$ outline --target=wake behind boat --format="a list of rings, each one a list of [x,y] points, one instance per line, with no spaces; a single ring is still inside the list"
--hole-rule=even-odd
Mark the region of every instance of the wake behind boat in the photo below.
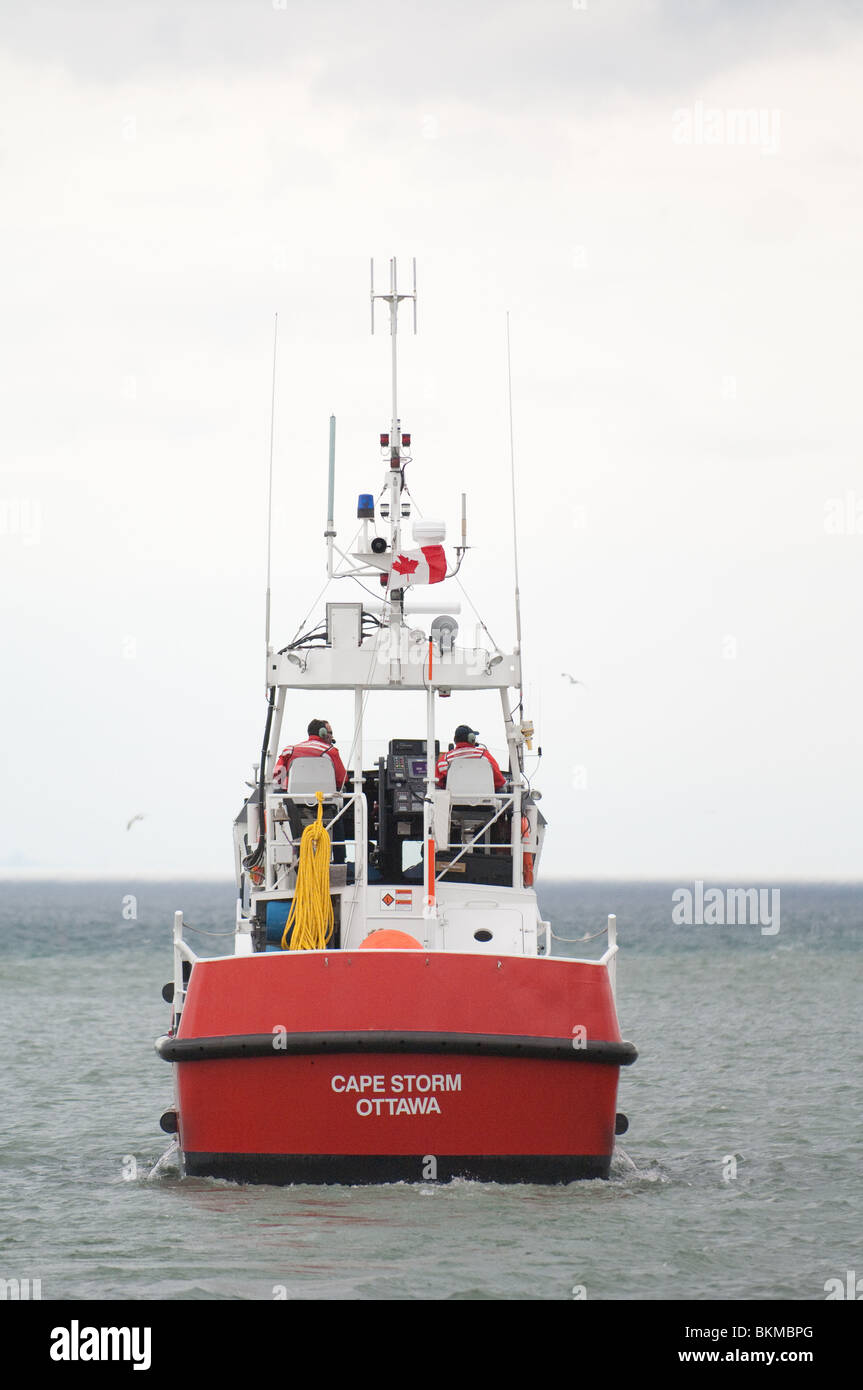
[[[620,1037],[614,998],[615,922],[609,917],[607,950],[598,962],[553,955],[551,925],[540,917],[535,885],[546,828],[526,770],[534,727],[524,718],[518,608],[516,647],[509,653],[488,645],[459,646],[455,604],[421,602],[417,591],[457,574],[467,553],[465,502],[454,561],[446,553],[444,523],[418,519],[409,547],[402,540],[412,505],[404,474],[411,459],[411,435],[401,427],[397,404],[397,334],[399,305],[417,294],[399,292],[393,259],[388,293],[370,295],[388,305],[392,346],[392,412],[389,431],[379,436],[385,476],[379,496],[360,494],[355,549],[339,550],[334,523],[335,422],[331,419],[327,539],[327,577],[360,585],[361,597],[326,603],[320,622],[277,651],[270,645],[267,603],[266,723],[257,780],[233,827],[238,896],[232,954],[201,959],[187,941],[181,912],[175,914],[171,1029],[156,1048],[174,1066],[176,1103],[162,1118],[163,1129],[177,1133],[186,1173],[258,1182],[374,1182],[467,1179],[544,1182],[608,1176],[616,1134],[627,1122],[615,1113],[619,1068],[636,1060],[635,1048]],[[287,691],[306,691],[309,710],[326,710],[326,692],[353,691],[353,728],[345,767],[326,719],[312,720],[306,738],[281,746]],[[496,702],[506,751],[499,763],[469,724],[461,724],[443,753],[437,726],[452,694]],[[425,728],[404,730],[394,703],[386,751],[373,760],[366,725],[370,693],[424,696]]]

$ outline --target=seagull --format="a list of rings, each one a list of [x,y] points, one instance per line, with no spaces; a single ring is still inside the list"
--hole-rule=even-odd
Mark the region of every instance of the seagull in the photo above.
[[[144,813],[137,813],[127,822],[126,827],[127,833],[133,824],[137,821],[143,820],[145,818]]]
[[[584,685],[583,682],[574,678],[568,673],[561,673],[561,677],[566,678],[574,685]]]

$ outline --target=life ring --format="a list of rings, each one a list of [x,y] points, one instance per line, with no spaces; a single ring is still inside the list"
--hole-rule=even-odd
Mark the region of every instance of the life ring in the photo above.
[[[523,854],[523,878],[524,886],[528,887],[533,886],[534,878],[533,855],[525,851]],[[522,843],[529,841],[530,835],[530,825],[528,815],[522,815],[521,823],[522,837]]]

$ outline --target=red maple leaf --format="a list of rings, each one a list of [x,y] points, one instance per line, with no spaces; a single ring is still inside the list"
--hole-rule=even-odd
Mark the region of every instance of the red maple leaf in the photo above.
[[[418,568],[418,561],[400,554],[392,566],[392,570],[400,574],[407,575],[414,573]]]

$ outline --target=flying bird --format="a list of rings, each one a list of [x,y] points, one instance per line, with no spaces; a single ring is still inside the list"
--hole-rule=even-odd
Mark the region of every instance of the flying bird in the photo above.
[[[561,673],[561,676],[568,679],[572,685],[584,685],[584,682],[581,681],[574,678],[568,673]]]
[[[143,820],[145,817],[143,813],[137,813],[127,822],[126,827],[127,833],[133,824],[137,821]]]

